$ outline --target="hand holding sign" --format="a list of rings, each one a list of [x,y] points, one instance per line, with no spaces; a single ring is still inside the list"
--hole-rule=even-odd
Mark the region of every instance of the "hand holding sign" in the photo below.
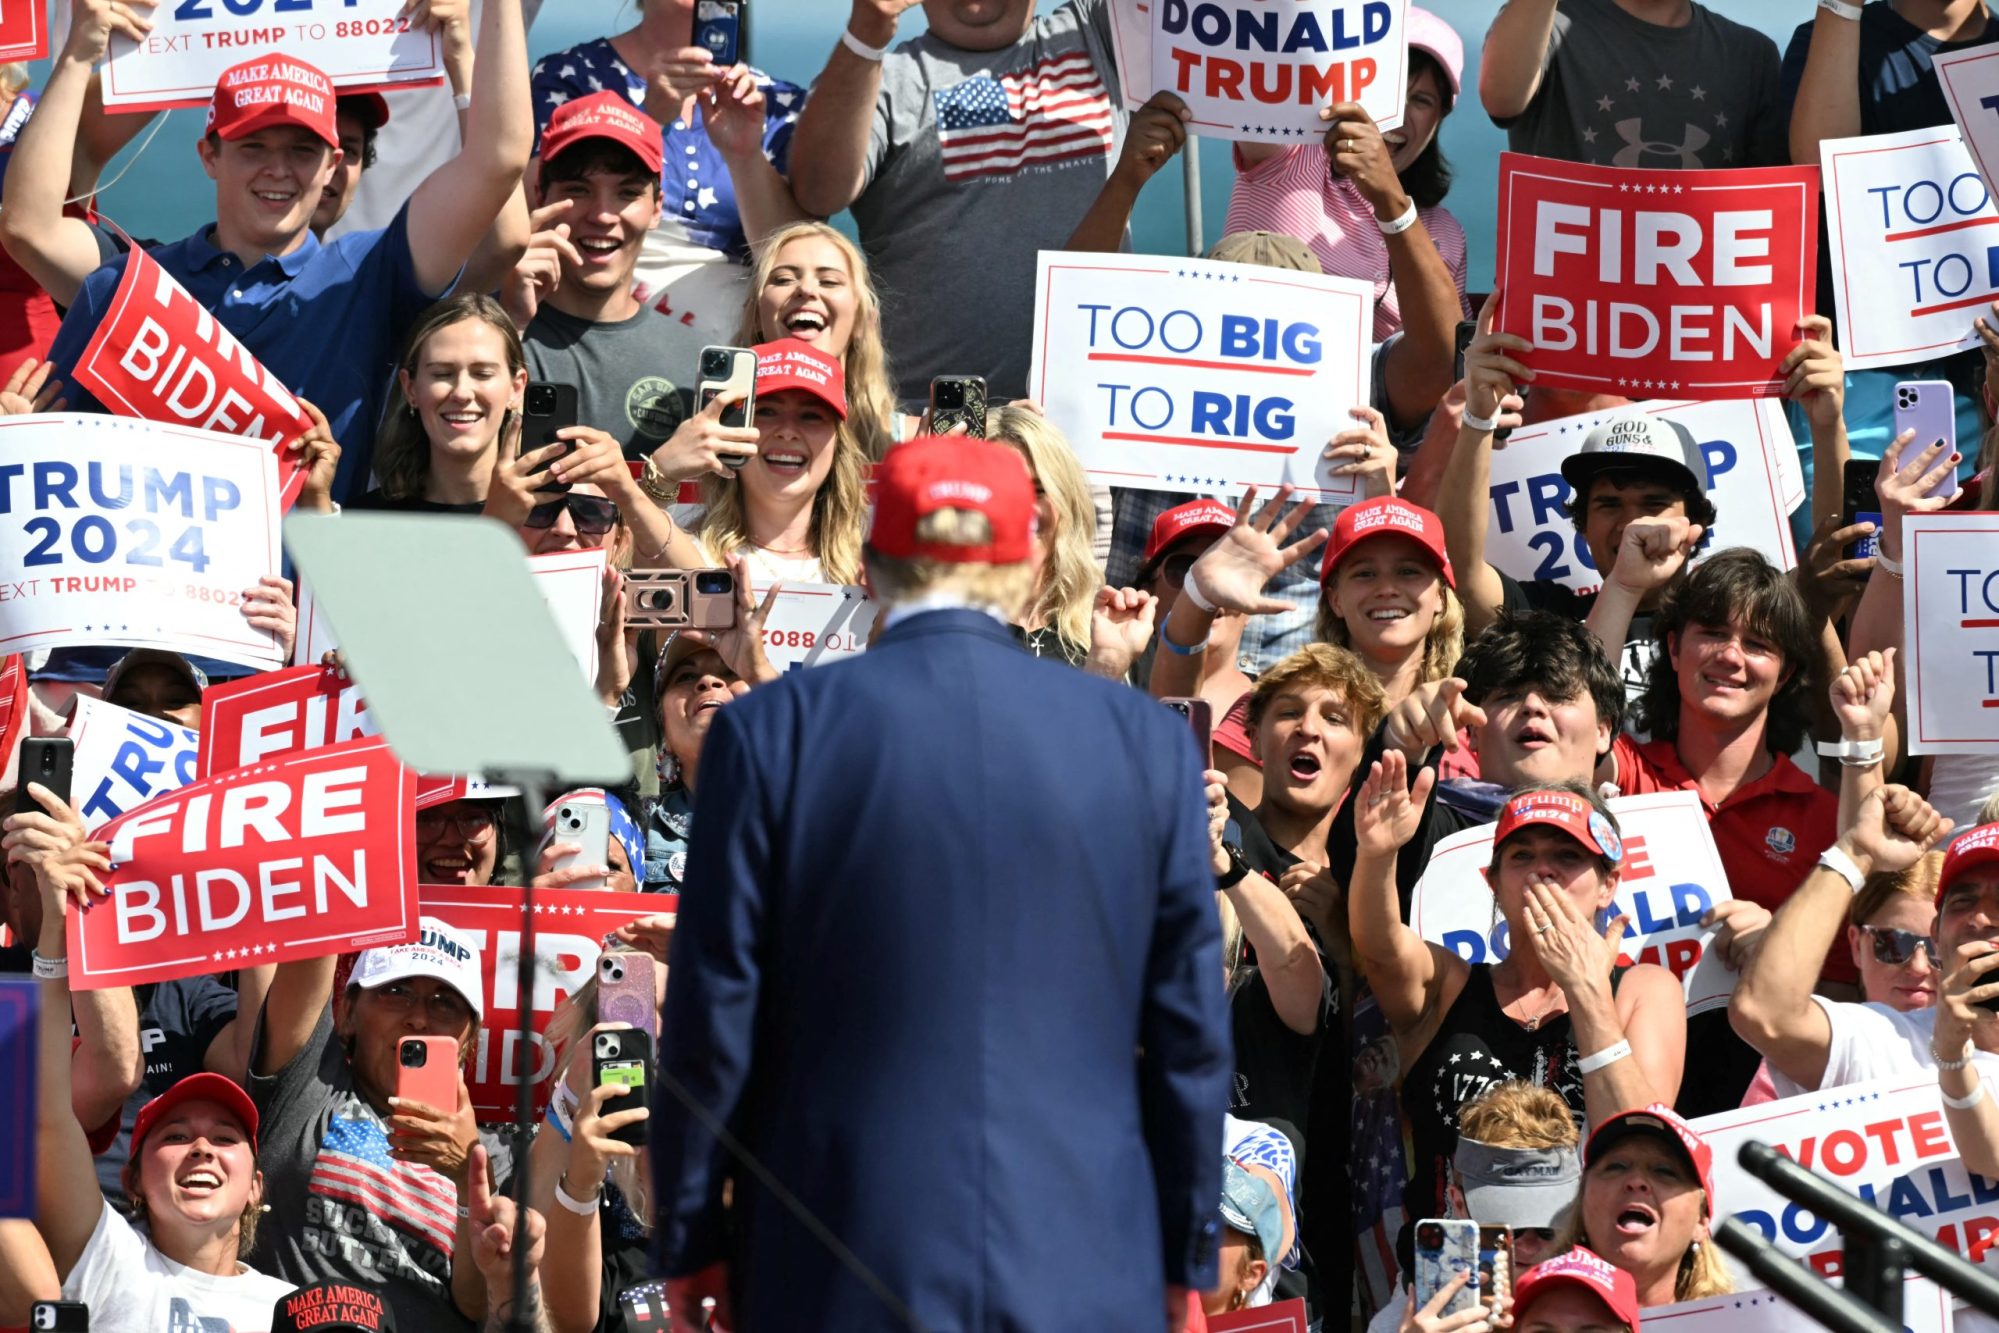
[[[1187,139],[1187,123],[1192,117],[1182,99],[1170,91],[1163,90],[1155,93],[1130,119],[1122,152],[1112,177],[1131,192],[1138,192],[1169,161],[1181,151]]]
[[[1799,323],[1801,339],[1780,364],[1777,372],[1784,380],[1784,396],[1801,402],[1814,430],[1828,430],[1842,423],[1845,372],[1842,358],[1832,342],[1832,324],[1823,315],[1811,314]]]
[[[88,841],[82,817],[58,796],[38,783],[30,783],[27,790],[43,811],[11,814],[0,826],[6,832],[0,843],[9,864],[20,864],[30,868],[45,899],[58,898],[73,902],[79,908],[87,907],[94,898],[109,894],[99,875],[111,872],[107,843]]]
[[[1393,222],[1407,210],[1411,201],[1403,189],[1391,151],[1373,117],[1356,101],[1342,101],[1319,111],[1320,120],[1330,122],[1323,141],[1333,174],[1348,178],[1374,210],[1378,222]]]
[[[1330,534],[1322,529],[1288,546],[1284,546],[1312,509],[1311,500],[1302,500],[1286,514],[1282,508],[1292,489],[1281,485],[1267,504],[1251,518],[1257,488],[1247,487],[1238,505],[1235,524],[1194,563],[1186,577],[1187,586],[1195,590],[1200,601],[1221,610],[1247,614],[1277,614],[1291,609],[1289,603],[1263,595],[1264,586],[1278,573],[1316,551]]]
[[[108,51],[111,35],[116,33],[141,43],[154,27],[149,17],[159,0],[74,0],[68,37],[64,49],[65,56],[95,65],[103,61]]]
[[[1536,375],[1532,368],[1507,353],[1531,353],[1534,347],[1525,337],[1493,328],[1500,296],[1496,289],[1484,302],[1478,315],[1475,337],[1466,350],[1464,361],[1464,413],[1485,420],[1497,420],[1502,412],[1518,412],[1525,404],[1517,385],[1532,383]]]
[[[300,397],[296,403],[312,423],[287,445],[285,467],[302,478],[295,507],[311,512],[333,512],[331,490],[341,454],[326,417],[314,404]]]

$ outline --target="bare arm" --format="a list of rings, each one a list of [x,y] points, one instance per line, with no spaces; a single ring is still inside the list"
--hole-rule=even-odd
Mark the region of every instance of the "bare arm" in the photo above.
[[[752,247],[782,226],[810,216],[794,201],[791,186],[765,155],[766,97],[747,68],[740,65],[721,73],[698,100],[707,134],[721,155],[730,174],[743,230]]]
[[[493,224],[479,242],[466,266],[454,292],[491,292],[499,289],[525,252],[533,231],[523,185],[517,183]],[[476,63],[474,49],[465,30],[467,25],[462,21],[445,25],[444,62],[448,85],[454,95],[470,95]],[[456,112],[461,144],[470,132],[469,108]]]
[[[42,1237],[33,1222],[25,1219],[0,1219],[0,1321],[9,1327],[26,1329],[30,1326],[31,1307],[34,1302],[61,1299],[61,1283]]]
[[[1410,428],[1423,421],[1451,386],[1455,331],[1462,314],[1462,299],[1449,268],[1420,218],[1403,232],[1386,238],[1393,278],[1403,319],[1402,336],[1384,351],[1384,381],[1387,403],[1380,405],[1398,428]]]
[[[795,126],[789,160],[792,192],[799,207],[813,216],[829,217],[851,204],[864,188],[872,125],[882,80],[882,64],[858,56],[843,43],[834,48]],[[862,44],[885,49],[895,40],[898,17],[918,0],[854,0],[847,27]]]
[[[93,1161],[83,1127],[72,1110],[70,1017],[72,996],[65,976],[41,982],[37,1106],[37,1224],[59,1275],[67,1275],[77,1263],[106,1205],[98,1188]],[[64,897],[43,888],[43,926],[36,950],[45,958],[66,960]],[[137,1015],[130,989],[93,992],[106,1015],[112,1024],[136,1031]]]
[[[1858,136],[1862,132],[1859,102],[1859,59],[1861,44],[1861,25],[1820,9],[1816,15],[1801,81],[1792,105],[1789,129],[1789,150],[1793,164],[1819,165],[1821,140]]]
[[[1274,1009],[1287,1028],[1304,1036],[1317,1032],[1324,993],[1324,966],[1299,914],[1281,890],[1262,875],[1252,872],[1226,891],[1255,954]]]
[[[1492,21],[1485,39],[1478,80],[1481,104],[1490,118],[1501,120],[1518,116],[1530,105],[1541,85],[1545,58],[1553,32],[1558,0],[1509,0]]]
[[[1676,1099],[1684,1067],[1686,1032],[1685,996],[1673,974],[1655,966],[1640,966],[1627,973],[1613,998],[1606,978],[1601,989],[1587,987],[1581,995],[1570,995],[1570,1013],[1577,1051],[1586,1057],[1628,1040],[1633,1053],[1584,1075],[1585,1108],[1590,1124],[1599,1124],[1612,1115],[1658,1102],[1670,1104]]]
[[[1461,426],[1436,495],[1436,511],[1446,534],[1447,552],[1458,578],[1458,593],[1465,606],[1467,642],[1495,620],[1503,605],[1504,588],[1497,571],[1484,559],[1489,507],[1492,431],[1467,424]],[[1516,335],[1493,331],[1497,301],[1490,296],[1478,314],[1478,331],[1465,356],[1466,414],[1494,422],[1515,392],[1515,384],[1532,379],[1534,373],[1507,353],[1531,350],[1531,344]]]
[[[209,1072],[219,1073],[240,1083],[247,1081],[250,1057],[250,1047],[258,1017],[271,988],[277,964],[266,964],[239,970],[237,986],[238,1007],[235,1017],[217,1033],[204,1056],[204,1068]]]
[[[157,112],[108,112],[103,104],[101,74],[92,78],[85,99],[72,158],[72,172],[68,190],[70,198],[83,198],[95,193],[103,170],[118,153],[135,139],[155,118]]]
[[[1680,570],[1700,541],[1705,529],[1677,515],[1633,520],[1622,533],[1614,565],[1585,623],[1612,662],[1620,659],[1633,617],[1647,594],[1666,585]]]
[[[1398,1034],[1417,1027],[1436,1007],[1447,966],[1464,967],[1460,960],[1426,941],[1402,920],[1395,875],[1400,849],[1414,836],[1435,778],[1435,769],[1423,769],[1412,790],[1407,783],[1407,763],[1399,751],[1387,751],[1353,797],[1357,854],[1348,887],[1348,924],[1356,959],[1366,973],[1384,1013]]]
[[[261,1017],[262,1038],[251,1053],[249,1072],[261,1076],[275,1076],[303,1050],[310,1039],[329,1000],[338,958],[329,956],[278,964],[266,995]]]
[[[1113,253],[1120,250],[1140,193],[1157,171],[1182,150],[1187,138],[1186,123],[1192,117],[1181,99],[1169,91],[1159,91],[1131,118],[1118,162],[1063,249],[1080,252]]]

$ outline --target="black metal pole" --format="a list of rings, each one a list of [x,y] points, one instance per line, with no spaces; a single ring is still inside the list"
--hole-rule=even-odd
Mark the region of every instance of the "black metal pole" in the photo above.
[[[512,1195],[517,1206],[512,1254],[514,1300],[507,1319],[508,1333],[535,1333],[524,1298],[528,1283],[526,1223],[529,1207],[527,1158],[531,1141],[533,1078],[536,1066],[532,1018],[538,973],[533,905],[536,845],[541,812],[546,803],[543,775],[514,774],[503,779],[518,788],[518,796],[506,803],[512,829],[511,842],[523,866],[523,901],[516,985],[518,1022],[514,1069],[516,1092]]]
[[[1747,1226],[1730,1217],[1712,1232],[1715,1242],[1741,1262],[1763,1285],[1834,1333],[1904,1333],[1900,1320],[1891,1320],[1852,1295],[1827,1284],[1792,1257],[1777,1250]]]

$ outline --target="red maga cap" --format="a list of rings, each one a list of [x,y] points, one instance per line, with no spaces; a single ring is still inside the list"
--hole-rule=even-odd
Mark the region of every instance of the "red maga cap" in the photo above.
[[[1621,840],[1610,822],[1586,799],[1572,792],[1557,789],[1531,791],[1514,796],[1503,806],[1492,844],[1497,847],[1516,831],[1529,826],[1544,825],[1559,829],[1590,850],[1615,864],[1623,860]]]
[[[390,120],[390,109],[385,97],[380,92],[365,91],[354,93],[341,93],[336,100],[336,115],[343,112],[357,116],[370,128],[378,130]]]
[[[1978,867],[1999,861],[1999,823],[1989,823],[1972,828],[1956,838],[1948,845],[1939,875],[1937,897],[1939,904],[1947,890],[1966,873]]]
[[[1217,536],[1233,527],[1236,521],[1234,510],[1214,499],[1196,499],[1166,510],[1155,519],[1143,556],[1139,580],[1146,578],[1169,549],[1183,539],[1196,536]]]
[[[1011,564],[1026,561],[1031,554],[1036,505],[1032,482],[1023,459],[1009,447],[967,437],[926,436],[892,448],[875,470],[876,505],[868,545],[880,554],[895,559],[925,558],[951,563]],[[922,518],[944,509],[970,510],[986,515],[992,529],[989,543],[978,547],[922,540],[917,529]]]
[[[1513,1308],[1515,1321],[1522,1319],[1531,1303],[1539,1296],[1559,1287],[1576,1287],[1596,1296],[1631,1333],[1638,1333],[1640,1326],[1640,1306],[1634,1279],[1630,1274],[1610,1264],[1587,1248],[1577,1247],[1535,1266],[1519,1277],[1514,1287]]]
[[[606,139],[631,150],[654,174],[662,170],[664,158],[662,133],[659,124],[637,109],[623,94],[607,91],[567,101],[552,113],[543,132],[539,155],[544,164],[551,161],[566,150],[587,139]]]
[[[328,76],[316,67],[294,57],[274,53],[233,66],[220,76],[211,100],[206,129],[224,140],[233,140],[262,129],[285,124],[306,129],[337,149],[336,94]]]
[[[1370,538],[1386,535],[1401,535],[1417,541],[1430,553],[1446,585],[1456,589],[1455,576],[1447,552],[1441,521],[1433,512],[1396,497],[1386,496],[1366,500],[1342,510],[1335,519],[1322,563],[1321,582],[1329,582],[1340,561],[1359,543]]]
[[[757,358],[756,391],[759,396],[790,390],[802,390],[815,396],[832,408],[843,421],[847,415],[847,402],[844,387],[844,370],[840,360],[799,339],[788,338],[755,346]]]
[[[1605,1153],[1624,1140],[1639,1134],[1651,1135],[1678,1147],[1696,1173],[1707,1201],[1709,1215],[1718,1215],[1712,1180],[1713,1151],[1701,1136],[1670,1107],[1662,1103],[1654,1103],[1644,1108],[1622,1112],[1604,1121],[1590,1136],[1583,1155],[1585,1173]]]
[[[223,1075],[207,1072],[198,1072],[184,1077],[144,1105],[136,1115],[131,1138],[131,1154],[136,1158],[147,1136],[154,1127],[180,1105],[193,1100],[212,1101],[221,1106],[239,1121],[254,1153],[256,1149],[259,1121],[258,1113],[248,1093],[237,1083]]]

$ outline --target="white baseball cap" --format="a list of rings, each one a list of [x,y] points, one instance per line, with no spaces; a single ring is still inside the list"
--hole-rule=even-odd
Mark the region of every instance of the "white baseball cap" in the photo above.
[[[479,947],[462,933],[436,919],[423,916],[417,941],[362,951],[349,977],[350,984],[371,990],[390,983],[414,977],[431,977],[453,988],[478,1016],[483,1018],[481,961]]]

